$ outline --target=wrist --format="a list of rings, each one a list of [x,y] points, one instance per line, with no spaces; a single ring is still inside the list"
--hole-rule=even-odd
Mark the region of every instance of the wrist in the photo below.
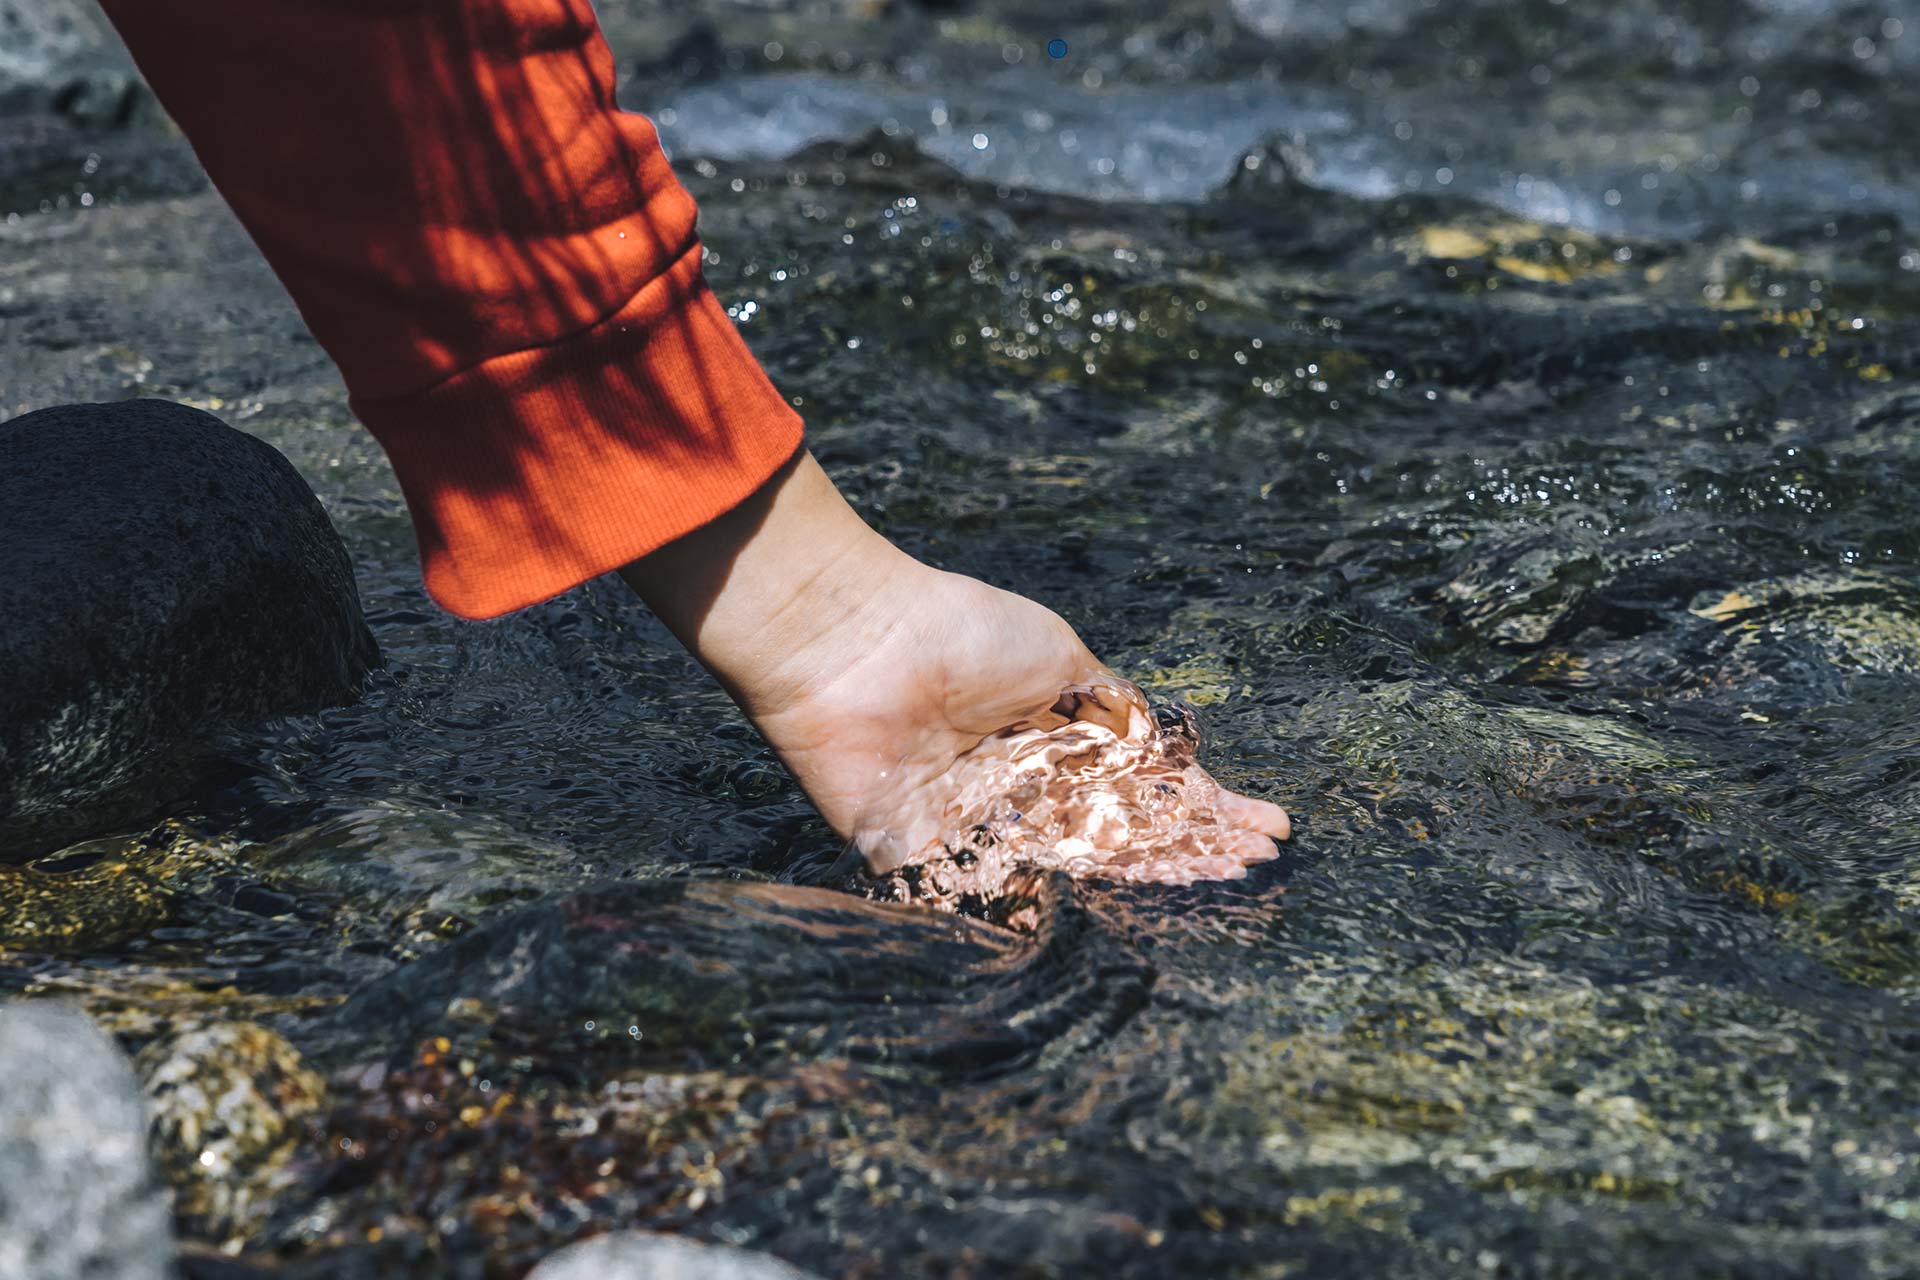
[[[877,642],[897,623],[915,582],[935,573],[874,532],[846,502],[809,452],[803,449],[747,500],[702,528],[621,569],[622,576],[754,720],[776,713],[843,668],[846,647]]]

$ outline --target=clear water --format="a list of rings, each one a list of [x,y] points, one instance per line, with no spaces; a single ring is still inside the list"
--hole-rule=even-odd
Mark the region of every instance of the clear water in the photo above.
[[[875,902],[767,752],[619,584],[599,583],[496,624],[459,624],[423,599],[398,490],[282,295],[167,135],[12,116],[0,175],[2,414],[74,399],[157,393],[209,406],[287,452],[348,538],[387,665],[361,704],[232,739],[166,828],[73,851],[44,874],[95,877],[123,861],[162,886],[167,910],[106,911],[89,947],[0,957],[0,988],[78,994],[132,1046],[209,1015],[271,1024],[329,1077],[328,1107],[240,1255],[284,1275],[509,1275],[582,1231],[641,1224],[769,1249],[826,1275],[1278,1274],[1900,1276],[1920,1269],[1920,534],[1920,211],[1914,207],[1920,13],[1910,4],[1175,4],[909,8],[605,5],[630,105],[654,111],[701,207],[711,276],[860,510],[916,554],[1044,599],[1153,696],[1198,707],[1221,781],[1290,807],[1295,839],[1243,881],[1168,889],[1039,878],[970,919]]]

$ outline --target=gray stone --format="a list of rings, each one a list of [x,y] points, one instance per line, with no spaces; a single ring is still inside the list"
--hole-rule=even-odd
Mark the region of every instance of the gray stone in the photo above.
[[[52,1280],[161,1280],[174,1274],[168,1198],[153,1175],[146,1148],[147,1121],[141,1093],[129,1064],[112,1041],[78,1010],[52,1003],[18,1002],[0,1005],[0,1276]]]
[[[361,615],[350,562],[321,505],[293,467],[271,447],[198,410],[156,399],[45,408],[0,425],[0,713],[0,854],[76,838],[153,806],[168,774],[217,732],[351,700],[379,653]]]
[[[527,1280],[811,1280],[811,1276],[770,1255],[721,1245],[705,1244],[675,1236],[636,1231],[623,1231],[595,1237],[559,1250],[542,1261],[529,1275]]]
[[[123,122],[146,94],[126,51],[97,5],[87,0],[0,0],[0,111],[55,111],[87,124],[111,124]]]

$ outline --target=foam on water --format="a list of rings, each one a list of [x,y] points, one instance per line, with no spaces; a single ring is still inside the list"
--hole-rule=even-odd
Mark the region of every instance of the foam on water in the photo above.
[[[664,101],[633,102],[654,116],[669,155],[730,161],[783,160],[816,143],[852,140],[880,129],[975,180],[1097,200],[1179,202],[1206,199],[1278,144],[1292,179],[1331,192],[1379,201],[1421,192],[1471,198],[1530,220],[1611,235],[1691,235],[1708,226],[1849,213],[1920,219],[1920,196],[1887,167],[1887,156],[1826,145],[1802,127],[1729,118],[1725,104],[1703,89],[1649,114],[1623,98],[1555,84],[1537,99],[1471,100],[1423,87],[1327,89],[1252,79],[1222,83],[1099,85],[1014,68],[969,80],[851,79],[822,72],[729,75],[684,87]],[[1919,42],[1888,41],[1887,50],[1906,59]]]
[[[1275,131],[1301,130],[1338,137],[1354,128],[1348,112],[1314,103],[1308,96],[1265,85],[1136,86],[1096,94],[1018,72],[1000,73],[973,84],[923,85],[855,84],[827,74],[806,72],[771,76],[743,76],[690,86],[654,114],[669,155],[768,160],[784,158],[815,142],[855,138],[876,129],[913,140],[922,151],[977,179],[1106,199],[1189,200],[1202,198],[1229,178],[1244,155]]]

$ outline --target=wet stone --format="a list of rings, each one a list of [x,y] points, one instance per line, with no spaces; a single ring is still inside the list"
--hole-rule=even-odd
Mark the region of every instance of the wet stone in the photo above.
[[[907,1076],[956,1079],[987,1075],[1096,1044],[1141,1006],[1153,974],[1125,943],[1074,904],[1069,888],[1047,887],[1038,931],[1029,936],[973,921],[802,887],[684,881],[604,887],[549,899],[479,929],[358,992],[316,1032],[316,1043],[329,1059],[408,1054],[422,1038],[437,1035],[505,1070],[514,1063],[571,1077],[631,1063],[690,1065],[843,1056]]]
[[[378,948],[398,958],[410,958],[549,891],[578,885],[578,857],[564,846],[530,840],[505,825],[454,812],[384,804],[355,806],[313,814],[313,820],[287,835],[247,851],[246,865],[306,890],[338,895],[345,907],[341,928],[346,940],[365,949]]]
[[[192,752],[219,731],[349,701],[379,654],[361,615],[351,564],[325,512],[298,473],[276,450],[198,410],[156,399],[42,409],[0,425],[0,613],[10,621],[0,634],[0,849],[49,846],[153,805]]]
[[[646,1232],[625,1231],[604,1235],[566,1247],[546,1259],[529,1274],[529,1280],[807,1280],[807,1274],[766,1254]]]
[[[10,1002],[0,1006],[0,1275],[38,1280],[162,1280],[173,1275],[168,1199],[153,1174],[145,1144],[146,1114],[136,1080],[120,1050],[79,1010],[52,1003]]]
[[[782,1219],[783,1193],[765,1194],[769,1186],[818,1184],[860,1157],[857,1128],[885,1119],[874,1103],[875,1079],[845,1061],[807,1063],[786,1076],[758,1077],[739,1071],[621,1071],[587,1089],[556,1088],[551,1077],[520,1082],[486,1076],[486,1068],[437,1040],[425,1043],[412,1061],[385,1070],[341,1072],[311,1181],[313,1199],[291,1199],[251,1243],[254,1250],[291,1252],[312,1258],[312,1274],[381,1277],[396,1274],[439,1276],[477,1247],[501,1270],[516,1275],[570,1243],[624,1224],[748,1242]]]
[[[29,866],[0,866],[0,949],[60,954],[93,954],[113,950],[168,920],[174,908],[175,895],[134,861],[116,859],[66,873]]]
[[[303,1063],[297,1051],[274,1031],[250,1022],[217,1022],[176,1032],[145,1047],[134,1061],[151,1110],[150,1145],[164,1175],[175,1191],[175,1212],[196,1237],[218,1241],[243,1237],[271,1211],[275,1194],[287,1184],[284,1166],[307,1132],[307,1122],[324,1108],[325,1083]]]

